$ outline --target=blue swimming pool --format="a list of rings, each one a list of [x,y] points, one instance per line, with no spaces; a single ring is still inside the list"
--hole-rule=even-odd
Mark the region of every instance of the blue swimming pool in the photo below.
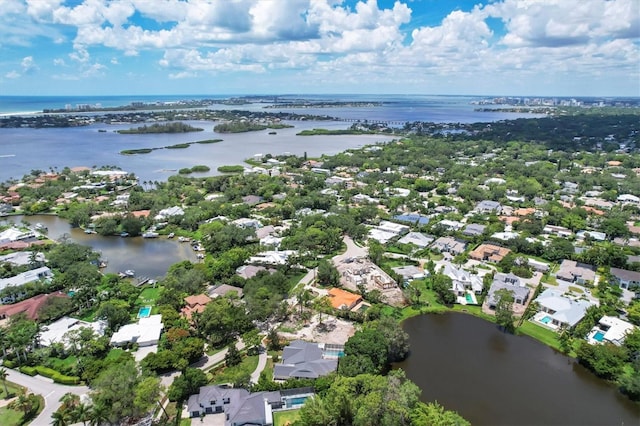
[[[150,316],[151,312],[151,306],[143,306],[145,307],[140,307],[138,314],[138,318],[146,318]]]
[[[599,342],[602,342],[604,339],[605,333],[602,332],[602,331],[598,331],[594,334],[593,339]]]
[[[468,293],[465,294],[465,298],[467,302],[467,303],[471,304],[475,303],[474,302],[472,295]]]
[[[552,321],[552,318],[548,316],[543,317],[540,321],[541,322],[544,324],[547,324]]]
[[[343,350],[329,349],[325,349],[324,352],[324,356],[331,357],[342,357],[344,356],[344,352]]]
[[[306,396],[304,397],[299,397],[291,398],[287,399],[286,406],[288,407],[292,407],[296,406],[303,405],[308,397]]]

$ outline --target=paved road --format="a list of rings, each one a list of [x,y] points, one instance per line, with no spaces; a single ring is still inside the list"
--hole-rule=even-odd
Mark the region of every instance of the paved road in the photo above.
[[[355,244],[351,237],[347,236],[344,236],[343,241],[346,244],[347,248],[345,252],[341,254],[337,255],[332,258],[334,265],[339,263],[343,260],[348,258],[363,257],[368,256],[368,251],[367,247],[361,247]]]
[[[49,379],[39,376],[32,377],[10,369],[7,369],[9,381],[16,383],[27,388],[32,392],[43,396],[45,401],[45,407],[41,413],[30,425],[33,426],[47,426],[51,424],[51,415],[61,406],[60,399],[67,391],[80,396],[86,395],[90,390],[87,386],[67,386],[54,383]]]

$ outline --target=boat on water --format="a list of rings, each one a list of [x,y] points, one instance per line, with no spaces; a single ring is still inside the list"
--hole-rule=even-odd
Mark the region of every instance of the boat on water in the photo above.
[[[120,237],[128,237],[129,235],[129,233],[127,232],[122,232],[120,235]]]
[[[123,271],[125,272],[120,272],[118,275],[122,278],[133,278],[135,275],[135,271],[130,269],[128,270]]]
[[[41,223],[38,223],[35,225],[35,229],[38,231],[46,231],[49,229],[46,226]]]
[[[178,238],[178,241],[182,243],[183,242],[189,242],[191,238],[183,237],[182,236]]]
[[[142,234],[142,237],[145,238],[156,238],[160,235],[156,232],[149,231]]]
[[[96,234],[96,231],[92,229],[88,228],[87,227],[84,231],[85,234]]]
[[[172,232],[168,234],[167,238],[172,239],[170,238],[174,238],[175,235],[176,234]]]

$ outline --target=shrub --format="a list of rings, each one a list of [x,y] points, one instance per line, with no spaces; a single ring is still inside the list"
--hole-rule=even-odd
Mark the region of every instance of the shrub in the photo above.
[[[3,365],[8,368],[15,368],[16,364],[16,362],[11,360],[5,359],[3,361]]]
[[[60,373],[53,369],[39,365],[35,367],[36,372],[40,375],[48,378],[52,378],[56,375],[59,375]]]
[[[69,376],[57,373],[52,378],[56,383],[68,385],[76,385],[80,383],[80,378],[76,376]]]
[[[37,373],[37,371],[35,367],[23,366],[19,368],[20,372],[21,372],[30,376],[35,376]]]

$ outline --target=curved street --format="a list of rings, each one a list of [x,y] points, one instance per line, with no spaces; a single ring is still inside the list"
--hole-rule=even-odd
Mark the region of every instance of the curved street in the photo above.
[[[29,424],[32,426],[47,426],[51,424],[51,415],[61,406],[60,398],[65,394],[70,392],[81,397],[91,390],[85,386],[70,386],[54,383],[52,380],[38,375],[33,377],[8,368],[6,370],[8,374],[7,380],[27,388],[30,392],[42,395],[45,402],[45,406],[41,413]]]

